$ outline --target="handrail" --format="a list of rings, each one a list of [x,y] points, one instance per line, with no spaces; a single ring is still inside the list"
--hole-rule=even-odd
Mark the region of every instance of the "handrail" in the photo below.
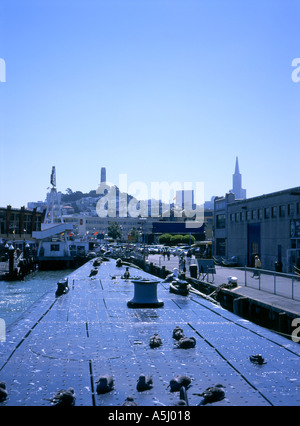
[[[291,274],[255,268],[244,266],[246,267],[238,268],[236,269],[244,270],[245,274],[245,287],[250,287],[254,288],[255,287],[248,284],[247,279],[247,272],[252,272],[254,276],[258,278],[258,289],[260,290],[287,298],[295,300],[300,301],[300,299],[295,297],[295,282],[300,282],[300,276],[295,274]],[[291,282],[290,296],[287,295],[286,287],[285,290],[285,294],[278,291],[278,279],[281,278],[286,279],[290,284]],[[269,276],[273,277],[273,286],[272,281],[268,283],[271,288],[273,287],[273,291],[266,289],[264,277]]]

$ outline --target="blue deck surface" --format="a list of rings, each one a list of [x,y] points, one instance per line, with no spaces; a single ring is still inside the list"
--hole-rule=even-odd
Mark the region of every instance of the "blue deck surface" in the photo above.
[[[88,278],[92,265],[91,261],[69,276],[70,292],[56,299],[54,294],[49,293],[29,310],[25,316],[7,330],[6,343],[0,343],[0,381],[5,381],[9,394],[8,399],[0,405],[50,405],[49,399],[60,389],[74,387],[76,394],[76,405],[90,406],[94,405],[121,406],[128,395],[132,395],[140,406],[173,406],[179,400],[179,393],[171,393],[168,388],[169,381],[180,373],[191,377],[192,385],[188,392],[190,406],[200,403],[200,397],[194,395],[217,383],[225,384],[226,398],[214,405],[300,405],[300,345],[241,318],[193,294],[187,297],[176,295],[169,292],[168,283],[158,284],[158,298],[164,301],[164,307],[153,309],[129,309],[126,302],[133,298],[133,283],[120,278],[126,267],[117,268],[114,261],[102,263],[95,279]],[[196,347],[188,350],[175,349],[172,331],[178,325],[182,327],[186,336],[196,338]],[[97,395],[95,381],[104,373],[114,376],[115,389],[104,395]],[[140,374],[153,375],[153,389],[138,393],[135,384]],[[164,343],[160,348],[151,349],[149,345],[150,337],[157,332]],[[261,353],[267,363],[259,366],[251,363],[248,356]],[[149,274],[130,267],[131,275],[152,278]]]

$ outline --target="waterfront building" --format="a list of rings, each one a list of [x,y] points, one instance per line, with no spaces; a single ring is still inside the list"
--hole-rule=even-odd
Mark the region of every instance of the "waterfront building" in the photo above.
[[[43,212],[37,211],[37,207],[31,210],[26,209],[24,205],[21,209],[13,208],[9,205],[5,208],[0,208],[0,238],[3,240],[17,241],[21,241],[28,240],[32,238],[32,232],[41,230],[41,225],[43,218]]]
[[[285,272],[294,272],[294,266],[300,266],[300,186],[243,200],[237,200],[233,192],[215,199],[214,216],[214,255],[228,258],[236,256],[240,266],[254,266],[254,258],[256,254],[260,257],[263,269],[273,270],[280,269]]]
[[[32,210],[25,209],[25,205],[19,209],[13,208],[9,205],[5,208],[0,208],[0,258],[6,258],[8,246],[12,245],[16,249],[23,251],[25,250],[25,246],[29,245],[32,253],[36,250],[36,243],[32,235],[35,231],[39,231],[41,229],[41,225],[44,215],[35,208]]]
[[[212,239],[213,217],[213,211],[204,211],[204,223],[198,228],[186,226],[186,222],[185,218],[161,217],[101,217],[88,214],[81,214],[63,215],[63,221],[73,226],[74,238],[79,238],[83,240],[101,240],[107,236],[107,232],[108,226],[115,221],[119,226],[122,234],[121,239],[124,243],[128,241],[129,234],[134,228],[141,236],[142,240],[150,244],[158,239],[159,236],[164,233],[177,234],[194,234],[199,240],[208,239]]]

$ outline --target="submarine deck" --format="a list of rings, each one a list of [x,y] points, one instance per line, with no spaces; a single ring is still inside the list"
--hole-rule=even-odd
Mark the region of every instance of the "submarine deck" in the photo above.
[[[49,399],[60,389],[74,387],[76,394],[76,406],[121,406],[127,396],[133,396],[139,406],[172,406],[179,401],[179,393],[168,390],[169,381],[175,376],[182,374],[192,378],[192,387],[187,391],[190,406],[197,405],[201,398],[192,393],[200,393],[210,386],[220,382],[225,386],[226,398],[213,405],[260,406],[300,405],[300,345],[244,319],[194,294],[184,297],[169,292],[169,284],[160,282],[157,290],[158,298],[164,302],[164,308],[127,308],[127,301],[133,297],[133,285],[130,280],[120,279],[126,267],[116,268],[115,261],[103,262],[96,277],[89,278],[92,260],[68,276],[70,292],[57,298],[50,292],[40,300],[18,321],[7,330],[6,342],[0,343],[0,380],[7,383],[8,399],[0,405],[15,406],[50,406]],[[175,349],[172,331],[177,326],[181,326],[186,336],[196,338],[196,347],[191,349]],[[104,395],[96,395],[96,382],[100,375],[113,375],[115,384],[114,390]],[[153,375],[153,389],[137,393],[136,383],[140,374]],[[149,345],[150,337],[157,332],[164,343],[160,348],[151,349]],[[265,358],[266,364],[257,365],[250,362],[249,356],[260,353]],[[154,277],[143,271],[130,268],[131,275],[149,278]]]

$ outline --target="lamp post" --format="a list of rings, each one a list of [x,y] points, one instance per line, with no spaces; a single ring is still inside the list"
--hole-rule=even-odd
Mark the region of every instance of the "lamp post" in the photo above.
[[[143,250],[143,261],[145,265],[145,232],[146,218],[139,218],[139,219],[141,222],[142,226],[140,228],[142,232],[142,236]]]
[[[9,245],[6,241],[6,243],[4,247],[5,251],[4,249],[5,258],[5,261],[7,261],[8,257],[8,253]]]
[[[13,246],[14,245],[10,245],[8,250],[9,260],[9,275],[12,276],[13,276],[14,268],[14,254],[15,250]]]
[[[15,248],[15,234],[16,226],[15,224],[11,224],[9,227],[9,229],[12,229],[13,237],[13,245]]]
[[[25,235],[26,229],[23,229],[24,238],[23,241],[23,257],[27,257],[26,250],[25,252],[26,242]]]
[[[25,249],[25,256],[26,258],[29,257],[30,251],[30,245],[27,243],[26,242]]]

